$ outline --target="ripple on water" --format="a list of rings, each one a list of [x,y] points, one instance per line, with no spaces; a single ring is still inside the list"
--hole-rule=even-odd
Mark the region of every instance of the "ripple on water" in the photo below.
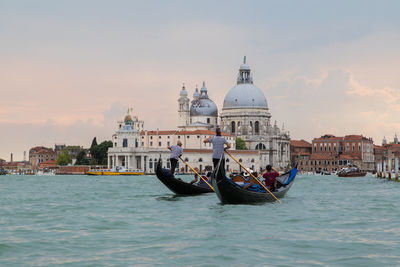
[[[258,205],[222,205],[214,194],[186,197],[175,196],[153,176],[133,177],[97,177],[73,176],[40,177],[32,176],[6,176],[0,180],[0,266],[52,266],[57,265],[80,266],[225,266],[320,266],[371,266],[380,265],[391,266],[400,265],[399,249],[400,231],[399,206],[394,199],[400,189],[400,184],[368,177],[361,179],[341,179],[335,176],[328,177],[320,176],[299,177],[281,204],[273,203]]]

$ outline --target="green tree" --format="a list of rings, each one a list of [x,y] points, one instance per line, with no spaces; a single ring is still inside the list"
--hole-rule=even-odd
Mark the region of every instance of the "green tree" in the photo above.
[[[79,151],[77,155],[75,165],[88,165],[89,163],[89,161],[86,156],[86,151],[87,150],[83,149]]]
[[[242,138],[238,137],[236,137],[236,149],[239,150],[247,150],[246,144],[244,140]]]
[[[58,166],[59,165],[64,166],[69,164],[72,163],[72,159],[70,153],[69,155],[68,151],[64,150],[58,155],[56,162]]]
[[[94,146],[91,150],[92,161],[91,164],[97,164],[106,165],[107,163],[107,156],[108,148],[113,146],[111,141],[104,141],[98,145]]]

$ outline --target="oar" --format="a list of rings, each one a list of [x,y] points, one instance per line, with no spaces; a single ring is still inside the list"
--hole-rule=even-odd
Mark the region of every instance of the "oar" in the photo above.
[[[183,162],[194,172],[202,179],[203,179],[204,182],[214,191],[215,191],[213,187],[208,183],[206,179],[205,179],[194,169],[185,161],[180,157],[182,156],[179,156],[180,160]]]
[[[255,180],[270,194],[281,204],[283,203],[268,189],[268,188],[252,174],[248,169],[244,166],[234,157],[226,150],[224,151],[237,163],[244,169],[248,172],[251,177]]]

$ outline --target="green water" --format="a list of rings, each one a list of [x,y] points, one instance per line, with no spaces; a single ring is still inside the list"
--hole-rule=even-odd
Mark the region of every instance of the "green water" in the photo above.
[[[0,176],[0,266],[322,266],[400,266],[400,183],[390,182],[372,177],[356,178],[339,178],[335,176],[320,176],[298,177],[286,197],[282,199],[283,204],[273,203],[258,205],[221,205],[215,194],[209,194],[193,197],[176,197],[153,176],[129,177],[51,176]]]

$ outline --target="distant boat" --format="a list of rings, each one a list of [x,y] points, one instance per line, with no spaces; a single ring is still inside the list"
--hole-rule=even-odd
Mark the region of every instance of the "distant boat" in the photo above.
[[[367,173],[363,171],[358,168],[357,166],[353,165],[341,169],[341,170],[337,172],[337,175],[340,177],[364,177],[366,174]]]
[[[125,167],[121,166],[117,166],[116,168],[108,169],[91,169],[85,173],[88,175],[144,175],[144,172],[138,169],[126,169]]]

